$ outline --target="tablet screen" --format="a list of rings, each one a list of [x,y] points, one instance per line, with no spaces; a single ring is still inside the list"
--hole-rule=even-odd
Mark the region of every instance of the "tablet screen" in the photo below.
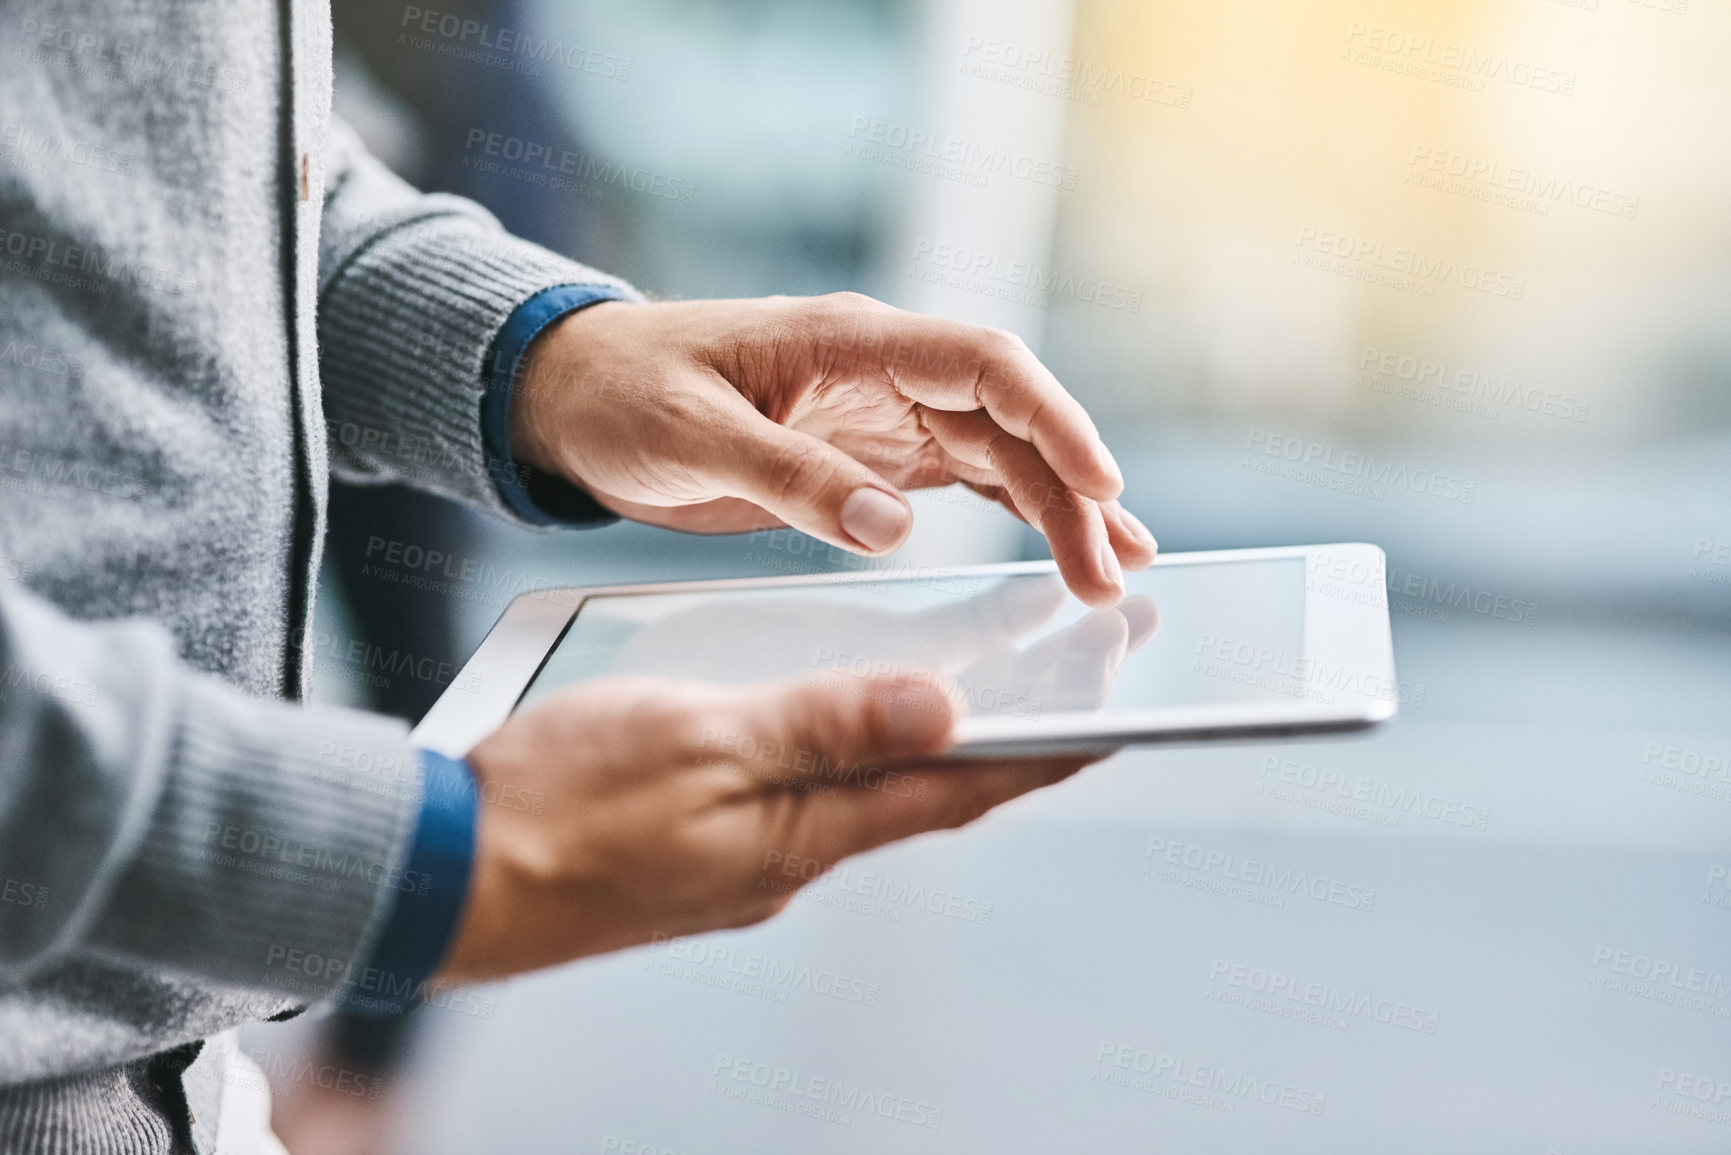
[[[971,714],[1035,720],[1052,714],[1292,701],[1304,696],[1300,680],[1284,675],[1305,652],[1305,561],[1294,557],[1168,565],[1126,575],[1127,597],[1114,610],[1092,610],[1068,593],[1055,573],[895,577],[862,573],[857,582],[711,590],[695,593],[635,593],[589,597],[523,697],[527,706],[572,683],[609,673],[651,674],[733,683],[794,678],[845,688],[849,676],[876,672],[941,670],[954,681],[949,691]]]

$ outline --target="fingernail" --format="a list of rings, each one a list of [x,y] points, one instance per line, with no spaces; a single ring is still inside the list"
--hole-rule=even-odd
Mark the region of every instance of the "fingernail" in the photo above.
[[[846,533],[868,550],[881,551],[896,545],[905,536],[911,521],[911,512],[903,502],[883,490],[866,486],[855,490],[846,500],[841,511],[841,526]]]
[[[1099,548],[1100,561],[1107,577],[1112,584],[1120,589],[1123,589],[1123,576],[1121,567],[1108,538],[1102,537]]]
[[[1127,510],[1120,508],[1120,515],[1125,528],[1129,530],[1131,534],[1150,546],[1157,546],[1155,539],[1151,533],[1139,519]]]

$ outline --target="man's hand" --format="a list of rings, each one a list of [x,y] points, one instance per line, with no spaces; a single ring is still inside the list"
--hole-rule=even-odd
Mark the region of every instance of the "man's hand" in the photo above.
[[[531,344],[510,410],[513,457],[574,481],[612,511],[639,521],[696,532],[737,532],[785,524],[856,553],[882,554],[902,544],[911,528],[911,512],[899,490],[962,483],[1000,502],[1046,535],[1068,586],[1091,606],[1112,606],[1123,594],[1122,567],[1143,568],[1155,556],[1155,539],[1117,501],[1123,478],[1084,410],[1016,336],[1005,332],[905,312],[853,293],[813,298],[594,305],[557,322]]]
[[[538,812],[482,804],[470,896],[440,983],[477,982],[649,941],[657,934],[676,936],[757,923],[780,910],[811,871],[791,880],[774,864],[790,861],[828,864],[895,839],[970,822],[997,804],[1073,773],[1092,758],[1066,757],[1011,763],[954,763],[930,770],[928,761],[946,747],[955,717],[951,685],[922,675],[847,682],[845,690],[792,682],[737,688],[642,677],[609,677],[585,683],[511,719],[468,755],[483,789],[491,783],[546,797]]]

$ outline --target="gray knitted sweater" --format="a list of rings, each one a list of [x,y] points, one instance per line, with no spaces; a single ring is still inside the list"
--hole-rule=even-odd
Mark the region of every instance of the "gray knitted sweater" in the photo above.
[[[108,1153],[210,1149],[222,1078],[202,1083],[189,1116],[179,1076],[197,1040],[329,994],[378,930],[419,804],[404,728],[380,717],[284,702],[299,696],[330,469],[364,478],[401,478],[506,515],[485,465],[478,424],[482,358],[512,308],[548,285],[608,279],[506,234],[471,202],[416,193],[378,165],[330,118],[331,52],[328,0],[238,4],[221,0],[17,0],[0,4],[0,1151]]]

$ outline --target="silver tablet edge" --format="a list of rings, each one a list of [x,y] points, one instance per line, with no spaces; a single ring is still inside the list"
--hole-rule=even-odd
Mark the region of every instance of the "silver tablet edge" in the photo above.
[[[678,593],[734,589],[1054,572],[1057,566],[1049,560],[939,569],[923,569],[917,574],[855,570],[834,573],[553,588],[528,592],[512,600],[474,654],[412,732],[414,745],[459,758],[507,718],[589,597],[649,593]],[[1016,738],[968,737],[964,733],[948,757],[954,760],[1107,751],[1134,744],[1277,740],[1312,735],[1342,734],[1370,729],[1395,716],[1396,702],[1376,700],[1356,712],[1263,721],[1149,724],[1130,719],[1114,733],[1038,733]],[[1200,551],[1161,555],[1154,565],[1180,565],[1314,556],[1332,551],[1361,551],[1378,566],[1385,565],[1381,548],[1368,543],[1332,543],[1315,545]],[[1373,641],[1380,653],[1368,657],[1395,680],[1386,592],[1379,581],[1380,610],[1380,636]],[[1308,630],[1316,597],[1307,579],[1306,614]]]

